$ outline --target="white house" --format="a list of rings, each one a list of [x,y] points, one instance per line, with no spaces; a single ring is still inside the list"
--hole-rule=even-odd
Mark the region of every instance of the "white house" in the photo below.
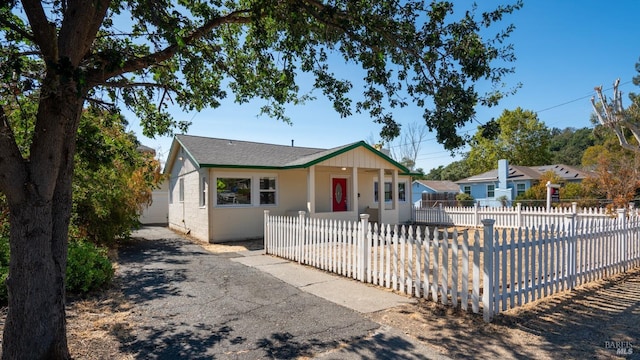
[[[386,224],[396,224],[410,221],[412,216],[411,201],[411,173],[407,168],[364,142],[359,142],[330,149],[320,149],[183,135],[179,135],[174,138],[164,171],[169,177],[169,227],[187,233],[203,241],[221,242],[263,237],[264,209],[275,215],[298,215],[298,211],[305,211],[309,217],[333,219],[357,220],[360,214],[369,212],[371,221],[380,221]],[[383,179],[383,195],[379,196],[379,179]]]

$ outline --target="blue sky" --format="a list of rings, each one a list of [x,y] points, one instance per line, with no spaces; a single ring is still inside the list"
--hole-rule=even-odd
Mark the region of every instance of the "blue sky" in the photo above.
[[[555,1],[525,0],[524,8],[506,19],[517,27],[510,38],[516,53],[515,72],[504,79],[508,86],[523,85],[515,95],[511,95],[494,108],[477,108],[477,122],[470,123],[458,132],[475,133],[478,124],[500,116],[503,110],[519,107],[537,112],[539,119],[549,127],[590,127],[591,99],[595,86],[602,85],[609,96],[614,79],[620,78],[624,101],[628,92],[640,92],[640,88],[630,82],[636,74],[635,65],[640,59],[640,48],[636,45],[640,36],[640,26],[637,22],[637,15],[640,11],[640,1],[631,0],[609,1],[584,0],[580,1],[559,0]],[[198,113],[185,113],[176,108],[172,113],[177,120],[187,120],[193,123],[187,134],[289,145],[293,139],[296,146],[328,148],[377,137],[381,127],[363,114],[341,119],[319,93],[319,99],[306,105],[290,108],[288,113],[294,124],[289,125],[265,116],[257,117],[260,103],[238,105],[229,100],[217,109],[208,109]],[[417,166],[427,172],[432,168],[458,160],[436,142],[434,133],[428,133],[417,160]],[[171,138],[164,137],[149,139],[142,136],[137,121],[125,113],[134,131],[142,143],[155,149],[165,158],[171,144]],[[400,123],[421,122],[422,109],[414,107],[394,112]],[[483,1],[483,6],[505,3],[505,1]],[[470,1],[458,1],[456,7],[465,8]],[[352,71],[340,64],[340,71]]]

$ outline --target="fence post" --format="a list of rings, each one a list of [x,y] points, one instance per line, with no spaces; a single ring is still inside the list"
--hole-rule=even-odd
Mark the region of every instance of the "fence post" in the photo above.
[[[574,212],[570,214],[565,214],[565,230],[567,233],[567,255],[566,253],[568,263],[567,265],[567,269],[569,281],[568,285],[569,289],[573,289],[577,284],[577,240],[576,233],[577,233],[575,228],[576,224],[576,213]]]
[[[620,240],[621,244],[617,245],[620,252],[618,261],[622,261],[623,270],[625,273],[628,269],[627,262],[627,241],[628,237],[627,230],[627,222],[626,209],[622,208],[618,208],[617,211],[618,216],[619,226],[618,230],[620,234]]]
[[[296,247],[296,251],[299,265],[302,263],[302,256],[304,253],[305,242],[306,242],[304,229],[306,213],[305,211],[298,211],[298,222],[297,233],[295,239]]]
[[[518,228],[522,227],[522,203],[518,202],[516,207],[517,211],[517,220],[516,227]]]
[[[264,244],[263,245],[263,255],[268,253],[271,244],[270,243],[271,240],[269,232],[269,215],[270,211],[268,210],[264,210],[264,211],[263,240]]]
[[[494,229],[495,219],[483,219],[482,222],[484,230],[483,241],[483,248],[484,252],[483,259],[483,292],[482,296],[483,306],[483,318],[485,322],[490,322],[493,316],[494,304],[494,271],[495,271],[493,262],[494,256],[493,252],[494,252],[493,246],[494,242]]]
[[[366,240],[368,240],[367,232],[368,226],[369,214],[360,214],[360,230],[358,233],[358,237],[360,250],[360,254],[358,274],[358,280],[365,282],[367,273],[369,271],[370,251],[370,242]]]
[[[476,229],[478,226],[480,221],[479,218],[479,207],[477,202],[475,202],[474,205],[474,221],[473,225]]]

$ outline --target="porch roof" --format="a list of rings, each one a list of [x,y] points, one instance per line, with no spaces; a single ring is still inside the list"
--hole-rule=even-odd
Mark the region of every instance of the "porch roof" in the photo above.
[[[212,138],[188,135],[177,135],[170,151],[170,160],[178,145],[182,147],[196,163],[200,167],[248,168],[255,169],[281,169],[306,168],[359,147],[364,147],[391,163],[403,174],[410,174],[410,170],[362,141],[329,149],[301,147],[243,141],[228,139]]]

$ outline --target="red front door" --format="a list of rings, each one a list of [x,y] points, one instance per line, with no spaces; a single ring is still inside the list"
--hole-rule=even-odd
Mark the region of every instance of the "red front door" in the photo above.
[[[334,178],[332,182],[332,186],[333,210],[335,212],[343,211],[347,211],[347,179],[343,178]]]

